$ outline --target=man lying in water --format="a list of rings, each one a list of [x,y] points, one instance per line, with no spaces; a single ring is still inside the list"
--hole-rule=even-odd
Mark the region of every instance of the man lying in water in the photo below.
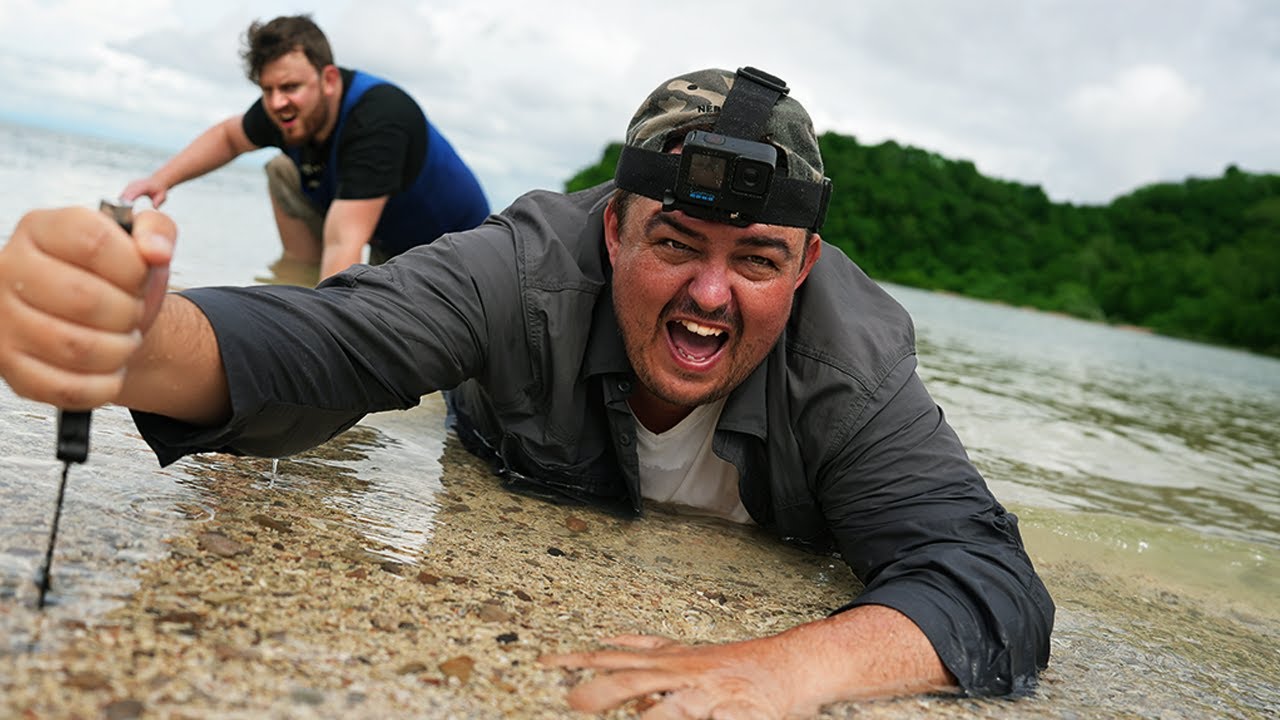
[[[767,528],[789,542],[840,553],[866,587],[832,615],[768,637],[701,647],[631,637],[624,648],[551,657],[548,662],[600,671],[569,694],[574,708],[599,712],[652,692],[664,695],[649,712],[658,717],[782,717],[810,714],[832,701],[956,689],[981,696],[1028,690],[1048,659],[1054,606],[1023,548],[1015,518],[995,500],[916,373],[913,324],[904,309],[818,234],[831,192],[810,117],[776,77],[747,68],[691,72],[663,83],[644,101],[630,123],[615,180],[577,194],[532,191],[475,230],[446,236],[377,267],[357,266],[312,289],[292,287],[209,288],[162,294],[177,229],[160,213],[142,213],[131,238],[102,215],[82,209],[33,212],[24,217],[0,256],[0,373],[19,395],[76,410],[114,402],[133,408],[136,424],[163,464],[205,450],[280,457],[325,442],[371,412],[413,407],[424,394],[445,389],[458,436],[470,450],[490,458],[504,483],[520,489],[640,514],[646,499],[678,503]]]

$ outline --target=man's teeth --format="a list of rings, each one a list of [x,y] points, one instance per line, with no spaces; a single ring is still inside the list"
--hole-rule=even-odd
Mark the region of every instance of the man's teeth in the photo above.
[[[721,330],[705,326],[692,321],[685,320],[681,320],[680,323],[688,331],[701,336],[716,336],[722,334]]]

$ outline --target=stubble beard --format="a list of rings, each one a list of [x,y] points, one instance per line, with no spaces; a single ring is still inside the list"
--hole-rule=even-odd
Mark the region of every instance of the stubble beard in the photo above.
[[[753,372],[760,362],[744,363],[740,358],[753,356],[752,348],[738,346],[725,349],[731,354],[719,362],[728,364],[728,370],[723,379],[712,387],[696,395],[680,394],[663,382],[669,374],[654,369],[646,350],[656,350],[657,354],[668,352],[665,323],[662,319],[670,315],[670,308],[678,304],[679,300],[674,300],[659,314],[656,327],[647,332],[636,324],[624,320],[623,300],[615,290],[613,301],[615,315],[619,320],[620,330],[629,361],[640,384],[657,399],[672,406],[690,409],[717,401],[727,396]],[[734,329],[730,342],[736,342],[741,336],[741,322],[733,323]],[[678,378],[683,374],[677,369],[673,374]],[[761,354],[760,361],[765,357],[766,352]],[[692,379],[697,375],[689,374]]]

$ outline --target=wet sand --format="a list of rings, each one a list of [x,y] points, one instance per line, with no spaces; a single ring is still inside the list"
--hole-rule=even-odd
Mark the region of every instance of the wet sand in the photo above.
[[[0,656],[0,718],[561,718],[573,715],[563,698],[580,674],[538,664],[539,655],[595,646],[597,638],[631,632],[665,635],[691,642],[729,641],[770,633],[823,616],[855,593],[857,583],[842,562],[789,549],[752,529],[654,511],[634,522],[584,508],[559,506],[504,491],[485,466],[450,439],[445,445],[442,494],[432,537],[416,562],[401,563],[365,538],[351,518],[323,497],[349,491],[362,482],[334,461],[351,452],[350,433],[370,432],[359,427],[296,462],[283,462],[281,473],[309,473],[306,493],[290,483],[264,488],[268,460],[224,458],[209,465],[202,501],[216,512],[169,541],[168,555],[137,567],[138,589],[101,617],[36,616],[27,597],[0,606],[9,623],[39,628],[36,648]],[[1264,717],[1279,708],[1280,636],[1273,618],[1217,610],[1153,587],[1149,596],[1134,596],[1132,587],[1067,561],[1039,564],[1059,607],[1053,662],[1034,695],[1014,701],[927,697],[831,706],[822,713],[828,718],[961,718]],[[635,717],[634,703],[608,716]]]

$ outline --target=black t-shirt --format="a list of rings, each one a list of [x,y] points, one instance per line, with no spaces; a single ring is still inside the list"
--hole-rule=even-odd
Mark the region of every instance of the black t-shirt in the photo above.
[[[354,106],[344,122],[339,140],[339,174],[336,199],[365,199],[392,195],[409,187],[422,169],[428,138],[426,118],[418,104],[400,88],[384,83],[368,89]],[[283,134],[266,114],[260,97],[243,115],[242,126],[250,141],[260,147],[271,146],[285,148]],[[302,164],[300,170],[304,184],[318,181],[323,175],[335,139],[332,135],[321,145],[307,144],[301,147]],[[354,71],[341,69],[344,97],[352,82]]]

